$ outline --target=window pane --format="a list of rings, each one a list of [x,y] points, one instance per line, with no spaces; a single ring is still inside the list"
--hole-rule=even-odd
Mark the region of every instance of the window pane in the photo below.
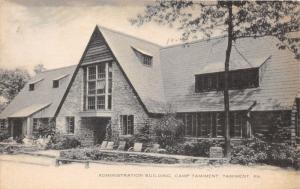
[[[97,96],[97,109],[105,109],[105,96]]]
[[[126,134],[133,134],[134,132],[134,119],[133,115],[129,115],[128,118],[128,133]]]
[[[94,110],[95,108],[95,97],[94,96],[92,97],[88,97],[88,109],[90,110]]]
[[[124,115],[120,117],[122,118],[122,123],[123,125],[122,126],[123,130],[123,134],[127,135],[126,134],[128,133],[127,122],[127,117],[128,116]]]
[[[105,80],[98,80],[97,83],[97,94],[104,94],[105,92]]]
[[[108,109],[111,109],[112,103],[112,96],[110,95],[108,95]]]
[[[95,94],[96,90],[96,82],[95,81],[92,81],[88,82],[88,94],[91,95]]]
[[[88,67],[88,78],[89,80],[93,80],[96,79],[96,66],[90,66],[92,67]]]
[[[106,78],[105,77],[105,72],[106,74],[105,69],[105,65],[107,65],[103,63],[103,64],[98,65],[98,79]]]
[[[219,112],[221,113],[216,113],[216,131],[217,137],[225,136],[224,135],[224,113],[223,113]]]
[[[112,91],[112,79],[109,79],[108,82],[108,93],[111,93]]]
[[[186,114],[186,120],[187,118],[186,123],[186,132],[185,132],[187,136],[191,136],[192,134],[192,114]]]

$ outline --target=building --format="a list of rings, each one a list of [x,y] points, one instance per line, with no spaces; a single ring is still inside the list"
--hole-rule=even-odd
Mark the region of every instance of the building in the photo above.
[[[111,124],[113,137],[128,137],[138,132],[143,125],[154,122],[167,112],[170,106],[177,114],[179,119],[182,119],[185,125],[185,135],[187,139],[217,138],[222,139],[224,131],[223,120],[223,82],[225,51],[227,42],[226,37],[222,37],[163,47],[144,40],[105,28],[96,27],[90,39],[78,65],[43,72],[34,77],[0,115],[2,125],[7,124],[11,136],[31,136],[39,124],[53,124],[60,133],[78,136],[83,145],[92,145],[101,142],[104,138],[107,124]],[[299,142],[300,132],[300,63],[289,50],[279,50],[276,45],[278,41],[272,37],[264,37],[258,39],[248,38],[237,40],[234,44],[232,51],[230,65],[230,119],[231,135],[233,139],[239,139],[251,137],[254,133],[267,134],[273,134],[276,121],[284,124],[288,133],[288,141],[292,143]]]

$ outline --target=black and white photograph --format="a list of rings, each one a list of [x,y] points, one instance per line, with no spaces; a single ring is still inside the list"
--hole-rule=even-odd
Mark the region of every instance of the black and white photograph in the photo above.
[[[0,189],[74,189],[97,188],[120,189],[194,188],[265,189],[300,189],[300,1],[254,1],[148,0],[0,0]]]

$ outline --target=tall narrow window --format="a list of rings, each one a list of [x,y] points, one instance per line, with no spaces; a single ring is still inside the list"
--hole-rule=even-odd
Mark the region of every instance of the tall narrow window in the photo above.
[[[296,122],[296,136],[299,137],[300,137],[300,99],[297,99],[297,112],[296,119],[297,117]],[[300,143],[300,138],[298,140]]]
[[[38,118],[33,118],[33,131],[37,131],[38,129]]]
[[[66,117],[67,129],[67,133],[72,134],[74,134],[75,125],[74,121],[74,117]]]
[[[90,66],[92,67],[88,67],[88,80],[92,80],[96,79],[96,66]]]
[[[241,138],[243,137],[243,133],[246,125],[245,113],[239,112],[233,112],[230,114],[231,130],[230,128],[231,134],[231,136],[235,138]]]
[[[122,134],[125,135],[133,135],[134,133],[134,116],[132,115],[120,115],[120,125],[122,129]]]
[[[4,129],[5,127],[5,119],[0,119],[0,129]]]

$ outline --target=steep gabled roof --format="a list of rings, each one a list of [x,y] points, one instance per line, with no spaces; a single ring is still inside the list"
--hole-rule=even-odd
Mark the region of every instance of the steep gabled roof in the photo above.
[[[65,93],[67,87],[70,82],[70,79],[74,71],[76,66],[69,66],[61,68],[50,70],[45,71],[38,74],[30,80],[15,98],[11,102],[0,114],[0,118],[5,118],[13,116],[14,117],[26,117],[33,114],[42,109],[43,109],[43,117],[48,117],[50,118],[54,116],[55,111],[56,111],[64,93]],[[60,78],[59,88],[53,88],[53,80],[57,80],[55,79]],[[29,91],[29,84],[33,83],[35,84],[34,91]]]
[[[126,75],[134,88],[137,92],[142,102],[147,108],[148,112],[155,113],[161,113],[165,110],[163,105],[165,104],[164,92],[162,76],[161,70],[160,53],[160,46],[144,40],[140,39],[108,29],[103,27],[99,27],[100,31],[105,39],[112,52]],[[137,49],[143,52],[147,52],[152,58],[153,62],[151,66],[146,66],[141,63],[139,59],[135,54],[134,49]]]

